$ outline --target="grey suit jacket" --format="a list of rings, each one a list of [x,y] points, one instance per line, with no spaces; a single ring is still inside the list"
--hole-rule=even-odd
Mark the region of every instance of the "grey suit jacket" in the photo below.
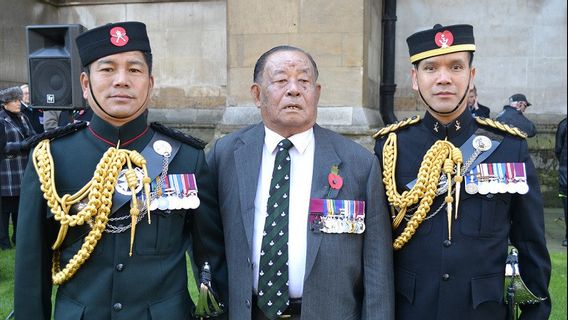
[[[394,293],[390,221],[385,204],[382,178],[376,157],[358,144],[331,131],[314,125],[315,145],[314,169],[310,198],[331,198],[347,200],[362,200],[366,202],[365,232],[361,234],[329,234],[312,232],[307,224],[307,252],[303,294],[301,319],[342,319],[394,319]],[[260,123],[227,135],[216,142],[207,156],[208,163],[217,183],[219,204],[223,222],[229,274],[229,294],[228,309],[230,319],[250,319],[253,277],[251,255],[255,208],[254,203],[261,164],[264,139],[264,125]],[[327,178],[332,165],[337,165],[344,182],[340,190],[331,190]]]

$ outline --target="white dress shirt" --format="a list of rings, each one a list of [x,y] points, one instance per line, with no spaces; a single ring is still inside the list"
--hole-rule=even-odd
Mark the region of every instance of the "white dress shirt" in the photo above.
[[[288,255],[289,281],[289,298],[298,298],[302,297],[306,260],[307,243],[308,215],[311,191],[315,143],[314,138],[313,127],[306,131],[292,136],[288,138],[294,145],[289,151],[291,161],[290,176],[289,221]],[[265,138],[260,172],[255,201],[255,212],[252,251],[252,258],[254,263],[253,274],[253,288],[256,293],[258,286],[260,254],[265,220],[267,213],[267,203],[276,153],[277,144],[285,138],[265,127]]]

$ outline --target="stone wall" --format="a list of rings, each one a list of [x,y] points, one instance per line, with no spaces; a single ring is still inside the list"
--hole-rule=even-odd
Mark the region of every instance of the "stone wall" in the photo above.
[[[27,82],[27,62],[25,36],[25,26],[35,24],[81,24],[88,28],[110,22],[125,20],[139,20],[147,24],[155,58],[154,75],[156,79],[151,118],[192,133],[208,141],[248,124],[260,121],[260,116],[249,95],[254,63],[261,53],[276,45],[289,44],[304,48],[313,55],[319,66],[322,91],[318,122],[347,136],[371,149],[373,144],[370,136],[382,123],[379,114],[379,88],[381,81],[382,37],[382,0],[238,0],[138,1],[105,1],[87,0],[53,1],[59,3],[80,3],[76,5],[58,7],[39,0],[0,0],[0,87]],[[493,115],[497,114],[512,93],[523,92],[533,104],[526,113],[538,125],[539,135],[529,140],[532,155],[539,170],[548,205],[554,201],[556,166],[551,149],[555,125],[566,113],[567,91],[567,4],[565,0],[514,1],[418,0],[397,0],[395,83],[395,113],[399,119],[425,112],[411,87],[409,73],[410,67],[405,39],[410,33],[439,24],[468,23],[474,25],[477,48],[474,64],[477,68],[477,84],[480,102],[490,107]]]
[[[474,28],[476,47],[474,63],[477,69],[476,83],[480,103],[490,107],[493,115],[497,114],[506,103],[509,96],[519,92],[524,93],[533,106],[526,111],[530,115],[557,114],[566,114],[567,98],[567,2],[554,0],[524,1],[497,1],[489,0],[467,1],[463,0],[407,1],[401,0],[397,2],[396,56],[396,73],[397,91],[395,95],[396,110],[403,116],[422,109],[411,87],[409,72],[408,50],[404,40],[415,31],[432,27],[436,22],[444,25],[460,23],[472,24]]]
[[[378,126],[380,122],[377,105],[378,93],[380,50],[380,5],[379,1],[363,0],[342,1],[314,0],[309,1],[293,0],[286,1],[276,0],[231,0],[227,2],[228,36],[228,103],[221,125],[229,127],[253,123],[260,120],[258,112],[254,105],[249,93],[254,65],[260,55],[274,46],[285,44],[301,47],[314,56],[320,72],[319,82],[324,84],[321,95],[318,122],[328,125],[359,126]]]

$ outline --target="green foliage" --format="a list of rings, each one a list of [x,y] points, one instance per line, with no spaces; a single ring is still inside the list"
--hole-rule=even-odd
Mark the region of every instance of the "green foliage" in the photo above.
[[[565,250],[561,252],[551,252],[552,268],[552,276],[550,286],[550,292],[552,299],[552,309],[551,320],[565,320],[567,315],[567,254]],[[0,251],[0,320],[4,320],[12,310],[13,306],[14,267],[15,253],[15,249],[10,250]],[[191,267],[188,267],[188,286],[191,295],[195,302],[198,294]],[[188,266],[191,264],[188,259]]]

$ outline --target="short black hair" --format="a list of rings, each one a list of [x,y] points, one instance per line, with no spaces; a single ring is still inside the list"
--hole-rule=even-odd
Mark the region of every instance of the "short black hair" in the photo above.
[[[151,52],[141,51],[141,52],[143,55],[146,63],[147,63],[149,71],[149,74],[152,75],[153,57]],[[90,75],[90,66],[92,65],[92,61],[91,63],[84,67],[83,70],[87,75]]]
[[[258,59],[256,63],[254,68],[253,81],[255,83],[259,83],[262,77],[262,73],[266,65],[266,61],[271,54],[282,51],[296,51],[305,54],[308,58],[314,69],[315,77],[316,81],[318,79],[319,73],[316,62],[311,55],[302,49],[293,46],[285,45],[276,46],[262,54]]]

